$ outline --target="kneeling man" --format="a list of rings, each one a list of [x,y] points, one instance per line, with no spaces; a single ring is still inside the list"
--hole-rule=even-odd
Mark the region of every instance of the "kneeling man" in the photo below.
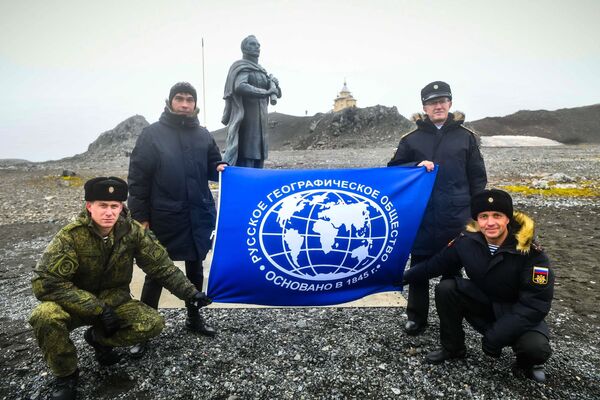
[[[543,365],[550,356],[549,331],[544,319],[550,309],[553,296],[554,275],[549,266],[548,257],[534,241],[534,222],[522,212],[513,212],[512,200],[509,194],[500,190],[493,189],[480,192],[472,197],[471,204],[472,221],[462,233],[437,255],[405,272],[404,283],[422,282],[437,276],[458,274],[463,267],[469,279],[458,276],[450,279],[444,279],[435,287],[435,300],[440,322],[441,349],[429,353],[425,359],[430,363],[437,364],[449,359],[465,357],[466,353],[462,323],[464,318],[479,332],[483,334],[482,349],[489,356],[500,357],[503,347],[511,346],[516,355],[516,361],[513,365],[513,373],[541,382],[545,380]]]
[[[69,336],[70,331],[81,326],[91,326],[84,333],[85,341],[94,349],[96,360],[102,365],[112,365],[119,361],[120,355],[113,351],[114,347],[130,346],[157,336],[164,327],[163,317],[153,308],[131,298],[129,286],[132,276],[134,259],[144,272],[163,285],[178,297],[198,308],[209,304],[210,300],[193,285],[169,258],[165,249],[150,231],[144,229],[141,224],[132,220],[123,204],[127,197],[128,188],[126,182],[116,177],[97,177],[85,183],[85,208],[76,220],[60,230],[50,243],[36,266],[32,282],[34,295],[43,302],[33,310],[30,321],[44,358],[56,379],[52,399],[75,399],[78,373],[76,349]]]

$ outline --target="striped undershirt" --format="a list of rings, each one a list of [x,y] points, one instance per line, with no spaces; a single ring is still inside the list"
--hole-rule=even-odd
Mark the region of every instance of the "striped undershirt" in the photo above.
[[[488,246],[491,254],[494,255],[497,250],[498,250],[499,246],[497,245],[492,244],[488,243]]]

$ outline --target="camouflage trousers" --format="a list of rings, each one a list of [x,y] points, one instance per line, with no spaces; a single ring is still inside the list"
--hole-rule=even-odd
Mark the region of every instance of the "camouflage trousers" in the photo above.
[[[122,321],[121,329],[110,337],[105,337],[100,326],[100,321],[98,317],[92,318],[82,318],[68,312],[55,302],[43,302],[34,309],[29,320],[32,327],[39,346],[42,351],[44,359],[54,375],[60,377],[72,374],[77,368],[77,356],[76,349],[69,335],[71,331],[79,327],[89,325],[98,326],[95,332],[95,337],[100,344],[112,347],[130,346],[134,344],[146,341],[160,334],[164,326],[164,318],[154,309],[137,300],[131,300],[113,309]]]

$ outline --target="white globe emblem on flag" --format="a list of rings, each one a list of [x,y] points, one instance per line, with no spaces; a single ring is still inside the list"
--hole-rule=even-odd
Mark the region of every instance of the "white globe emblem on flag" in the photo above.
[[[261,250],[273,266],[289,276],[312,281],[325,281],[342,279],[358,274],[380,259],[387,242],[389,234],[389,225],[387,217],[380,205],[371,199],[360,194],[336,189],[319,189],[293,193],[281,199],[266,211],[259,228],[259,239]]]

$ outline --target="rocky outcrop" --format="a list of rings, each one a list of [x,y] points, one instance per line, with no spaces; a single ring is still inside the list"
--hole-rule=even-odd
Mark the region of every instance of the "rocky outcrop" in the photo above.
[[[413,125],[410,121],[398,113],[396,107],[377,106],[362,108],[348,108],[338,112],[320,113],[310,117],[299,117],[276,113],[269,114],[268,132],[270,149],[275,150],[286,150],[350,148],[371,148],[397,145],[399,139],[402,133],[411,129]],[[221,150],[225,149],[226,128],[212,132]]]
[[[142,130],[149,124],[143,116],[135,115],[123,121],[111,130],[104,132],[93,142],[88,147],[87,151],[74,156],[52,161],[41,163],[46,167],[51,167],[55,166],[63,168],[67,165],[79,171],[82,169],[96,169],[100,166],[112,167],[128,165],[129,157]]]
[[[369,148],[391,146],[396,146],[402,133],[412,128],[413,124],[407,119],[398,113],[396,107],[387,107],[378,105],[373,107],[363,108],[347,108],[338,112],[318,115],[317,119],[311,125],[310,134],[303,139],[298,141],[294,146],[295,149],[331,148]]]
[[[102,157],[111,156],[128,156],[131,152],[141,131],[149,124],[143,116],[135,115],[118,124],[114,129],[104,132],[93,142],[88,147],[88,151],[81,156],[98,156]]]

